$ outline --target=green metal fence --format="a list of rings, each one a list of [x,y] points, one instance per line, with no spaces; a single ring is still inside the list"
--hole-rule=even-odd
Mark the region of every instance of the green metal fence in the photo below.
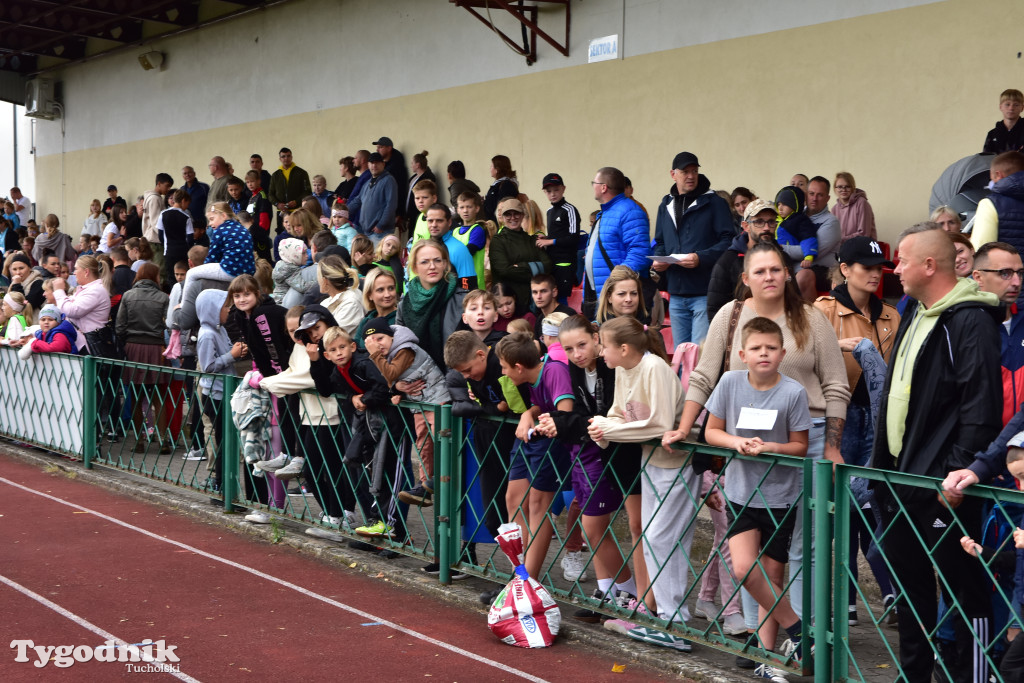
[[[671,473],[621,467],[629,447],[618,445],[604,455],[599,475],[588,475],[591,486],[604,479],[629,496],[602,520],[576,515],[571,504],[571,463],[557,440],[536,455],[536,462],[552,466],[556,491],[522,520],[539,552],[532,558],[538,578],[570,612],[578,610],[668,632],[690,641],[823,680],[911,680],[900,668],[899,650],[890,620],[895,613],[924,624],[938,669],[956,674],[941,640],[952,624],[980,641],[985,635],[970,628],[971,610],[955,598],[955,578],[931,562],[938,589],[949,597],[947,613],[934,619],[906,600],[909,586],[891,546],[900,525],[918,512],[916,504],[903,502],[917,491],[940,497],[940,481],[919,477],[781,456],[745,457],[706,445],[676,444],[683,466]],[[66,455],[204,492],[229,511],[256,510],[297,520],[333,540],[362,540],[382,549],[436,563],[440,582],[449,583],[455,571],[502,584],[510,578],[508,562],[491,541],[494,527],[534,503],[528,491],[507,485],[516,419],[453,417],[452,407],[404,402],[381,413],[371,456],[347,460],[357,420],[364,419],[346,400],[309,393],[276,399],[273,451],[265,456],[303,457],[305,466],[283,497],[274,497],[269,483],[276,480],[243,461],[239,433],[232,420],[230,398],[240,378],[63,354],[39,354],[23,362],[13,349],[0,348],[0,435]],[[799,480],[801,493],[774,521],[790,519],[803,531],[798,563],[790,565],[758,628],[785,602],[794,602],[806,625],[799,658],[778,653],[778,644],[724,632],[724,606],[706,620],[687,618],[714,557],[724,562],[729,534],[711,534],[706,504],[724,496],[721,478],[702,489],[690,466],[716,459],[726,480],[738,461],[763,464],[762,482],[777,470]],[[975,509],[1011,529],[1021,522],[1024,494],[1006,489],[972,486],[967,507],[952,511],[945,532],[934,538],[919,533],[908,541],[930,561],[977,524]],[[895,605],[882,605],[866,575],[851,582],[857,562],[846,542],[858,521],[881,550],[881,561],[893,575]],[[617,579],[632,574],[638,586],[636,600],[602,601],[586,584],[562,577],[561,559],[585,545],[584,570],[593,576],[598,569]],[[971,559],[992,588],[993,606],[1014,613],[1012,580],[1007,581],[1006,558],[1013,543],[1004,536],[984,559]],[[995,675],[1012,621],[1006,619],[994,625],[983,652]],[[398,493],[414,488],[425,477],[434,484],[433,505],[423,507],[399,502]],[[866,479],[890,501],[887,524],[878,523],[875,508],[861,506]],[[723,606],[741,595],[741,582],[765,568],[763,550],[744,575],[733,576],[721,592]],[[676,536],[655,552],[652,523],[667,516],[679,520]],[[660,616],[649,609],[664,582],[680,584],[677,604],[659,606]],[[765,504],[758,488],[747,500],[723,500],[732,517]],[[382,517],[393,533],[371,539],[354,532],[356,527]],[[849,627],[846,616],[851,591],[864,607],[864,627]],[[201,379],[222,381],[222,398],[201,398],[197,388]],[[644,514],[637,491],[643,491],[651,504]],[[957,516],[970,507],[971,519]]]

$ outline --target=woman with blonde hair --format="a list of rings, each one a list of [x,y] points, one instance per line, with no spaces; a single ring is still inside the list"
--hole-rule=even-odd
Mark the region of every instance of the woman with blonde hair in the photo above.
[[[7,345],[13,340],[20,339],[25,329],[32,325],[34,314],[33,308],[21,292],[9,292],[4,295],[0,309],[0,323],[2,331],[2,338],[0,344]]]
[[[843,241],[856,236],[866,236],[877,241],[877,237],[874,214],[865,192],[857,187],[854,178],[850,173],[843,171],[836,174],[833,187],[836,191],[837,201],[833,207],[832,212],[839,220]]]
[[[399,280],[393,271],[374,268],[364,278],[362,287],[363,291],[363,307],[366,313],[359,324],[354,335],[358,349],[365,350],[365,341],[362,334],[365,327],[374,318],[381,317],[386,319],[389,325],[394,325],[397,312],[398,303],[400,294],[398,290]]]
[[[95,257],[87,255],[79,257],[75,264],[74,274],[79,284],[72,295],[67,294],[68,285],[64,279],[59,277],[52,280],[55,304],[65,317],[78,331],[75,346],[84,354],[97,355],[103,353],[103,349],[90,349],[86,341],[86,334],[106,327],[110,320],[112,275],[109,266]]]
[[[447,248],[441,243],[434,240],[420,240],[413,245],[409,255],[408,266],[412,276],[399,303],[396,323],[411,329],[419,341],[419,346],[425,350],[439,367],[445,367],[443,354],[444,344],[462,320],[462,301],[467,292],[458,288],[458,281],[451,266]]]
[[[947,205],[941,205],[934,210],[930,216],[929,220],[936,223],[944,230],[949,233],[956,234],[961,233],[962,229],[962,221],[957,211]]]
[[[317,265],[317,281],[321,291],[327,297],[320,302],[334,317],[337,325],[349,334],[353,335],[365,312],[362,295],[358,287],[359,278],[358,273],[349,267],[341,256],[330,254],[319,261]]]
[[[290,223],[293,236],[304,241],[308,245],[311,239],[315,233],[326,227],[320,223],[319,218],[309,209],[304,207],[297,209],[290,214]]]

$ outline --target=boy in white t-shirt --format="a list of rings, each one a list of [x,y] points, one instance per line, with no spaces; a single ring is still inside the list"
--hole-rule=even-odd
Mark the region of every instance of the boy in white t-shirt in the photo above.
[[[735,575],[759,604],[760,641],[771,651],[781,625],[790,637],[782,647],[786,657],[797,655],[803,626],[787,599],[775,599],[783,593],[783,578],[796,516],[794,506],[801,493],[802,471],[776,463],[756,463],[736,458],[729,464],[725,487],[729,545]],[[782,329],[772,320],[757,316],[742,328],[740,357],[747,369],[724,373],[706,405],[708,412],[706,440],[711,445],[733,449],[745,457],[773,453],[801,457],[806,456],[811,419],[805,390],[798,382],[781,374],[778,369],[785,355]],[[787,680],[768,665],[760,664],[754,677],[775,681]],[[755,566],[760,552],[761,567]]]

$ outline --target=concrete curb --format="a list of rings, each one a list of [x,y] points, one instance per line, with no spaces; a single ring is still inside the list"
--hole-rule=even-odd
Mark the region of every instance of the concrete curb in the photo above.
[[[479,616],[481,629],[486,628],[486,610],[478,600],[479,593],[498,584],[474,578],[448,586],[441,585],[435,578],[418,571],[419,559],[407,557],[388,560],[371,553],[355,550],[339,543],[308,536],[304,533],[305,525],[283,517],[278,518],[278,529],[285,532],[275,540],[275,530],[269,525],[244,522],[241,514],[225,513],[209,504],[209,496],[97,463],[94,469],[88,471],[80,461],[68,460],[55,455],[6,443],[2,451],[21,460],[45,468],[55,467],[79,480],[147,502],[176,511],[235,532],[254,537],[271,544],[284,545],[341,569],[357,571],[462,608]],[[730,683],[750,679],[703,656],[712,653],[721,657],[725,654],[696,645],[694,653],[683,654],[637,643],[596,626],[575,622],[568,614],[571,604],[560,602],[563,607],[563,617],[559,639],[576,643],[648,668],[677,676],[682,679],[707,683]]]

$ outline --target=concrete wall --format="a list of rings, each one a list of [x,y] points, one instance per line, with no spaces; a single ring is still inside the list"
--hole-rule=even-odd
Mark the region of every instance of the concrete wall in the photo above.
[[[569,59],[542,45],[538,63],[529,67],[474,18],[446,3],[415,0],[334,2],[299,0],[147,47],[163,50],[168,58],[161,72],[143,72],[132,54],[97,60],[62,73],[67,113],[63,155],[59,122],[39,124],[37,167],[40,210],[60,212],[62,167],[65,223],[78,226],[90,199],[113,181],[127,198],[151,187],[154,173],[195,165],[202,178],[208,157],[219,153],[244,171],[250,152],[261,152],[271,166],[280,145],[292,147],[298,164],[337,183],[336,159],[388,134],[407,155],[429,149],[431,165],[441,176],[449,160],[463,158],[472,178],[485,187],[490,155],[509,154],[526,192],[538,198],[541,175],[555,169],[567,177],[568,197],[586,212],[595,207],[588,184],[598,166],[616,165],[633,178],[639,200],[652,211],[668,187],[670,158],[683,148],[698,153],[714,188],[745,185],[769,197],[796,172],[832,176],[838,169],[852,171],[874,206],[883,239],[925,215],[931,183],[951,161],[980,150],[984,135],[998,117],[998,93],[1006,87],[1021,87],[1018,26],[1024,7],[1011,0],[949,0],[945,2],[757,2],[753,1],[591,0],[573,3],[572,53]],[[613,33],[622,33],[623,60],[586,65],[587,41]],[[557,17],[545,13],[541,24],[557,35]]]

